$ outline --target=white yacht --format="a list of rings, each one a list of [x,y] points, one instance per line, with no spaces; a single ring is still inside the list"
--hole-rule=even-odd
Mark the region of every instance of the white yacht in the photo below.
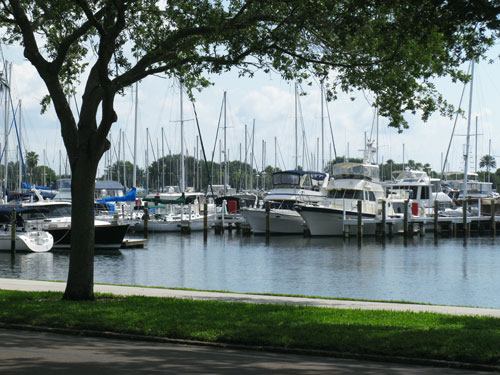
[[[362,163],[341,163],[334,166],[332,176],[334,180],[329,189],[327,198],[320,204],[297,204],[296,210],[306,222],[312,236],[343,236],[345,219],[356,219],[358,215],[358,201],[362,201],[362,218],[375,218],[380,212],[378,201],[385,198],[384,188],[379,181],[377,165]],[[376,230],[375,224],[363,226],[363,235],[374,235]],[[387,206],[388,217],[393,214],[393,208],[390,201]]]
[[[258,208],[241,208],[241,214],[252,228],[255,234],[262,234],[266,232],[266,216],[265,207],[266,203],[270,203],[270,213],[269,218],[271,234],[302,234],[306,228],[305,223],[301,216],[294,209],[294,205],[298,203],[318,203],[325,198],[330,177],[327,173],[309,171],[290,170],[274,173],[272,177],[273,188],[262,199],[263,205]]]
[[[478,178],[478,174],[469,172],[467,175],[466,198],[470,200],[475,200],[485,198],[494,198],[498,197],[498,193],[493,190],[492,182],[481,182]],[[449,195],[456,203],[464,199],[464,172],[448,172],[444,174],[444,179],[443,183],[446,187]]]
[[[453,203],[452,199],[445,193],[441,189],[440,179],[430,178],[425,171],[415,170],[406,170],[402,171],[397,171],[393,172],[393,181],[385,184],[389,196],[398,197],[402,199],[408,199],[412,200],[411,211],[412,216],[432,216],[434,213],[434,207],[435,201],[438,201],[438,210],[443,211],[452,207]]]

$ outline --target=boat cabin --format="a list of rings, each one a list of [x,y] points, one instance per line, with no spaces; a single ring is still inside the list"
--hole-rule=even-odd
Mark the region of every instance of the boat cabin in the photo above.
[[[273,173],[272,177],[273,189],[288,188],[297,188],[302,189],[319,191],[328,175],[326,173],[310,171],[290,170],[292,171],[285,171]]]
[[[364,179],[378,181],[379,179],[379,166],[370,164],[350,163],[348,162],[344,163],[335,164],[333,167],[332,175],[334,179]]]

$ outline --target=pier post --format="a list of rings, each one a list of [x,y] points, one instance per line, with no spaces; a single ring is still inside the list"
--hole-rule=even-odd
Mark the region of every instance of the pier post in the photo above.
[[[425,236],[425,224],[424,222],[420,222],[419,225],[419,235],[421,236]]]
[[[382,214],[381,233],[382,235],[385,239],[386,233],[386,201],[384,200],[382,200]]]
[[[270,234],[270,202],[266,202],[265,205],[266,223],[266,238],[269,238]]]
[[[144,239],[147,239],[148,237],[148,231],[149,213],[148,202],[145,202],[144,209],[144,213],[143,217],[144,221]]]
[[[404,237],[407,237],[408,235],[408,208],[409,200],[405,200],[404,203],[404,218],[403,223]]]
[[[359,200],[357,202],[357,234],[358,238],[361,238],[363,233],[362,232],[362,202],[363,201]]]
[[[464,199],[463,202],[462,206],[463,212],[463,232],[465,237],[467,237],[469,233],[468,232],[467,217],[467,209],[468,203],[466,199]]]
[[[492,235],[495,236],[496,236],[496,222],[495,218],[496,206],[496,202],[493,198],[491,201],[491,227]]]
[[[344,229],[343,233],[344,235],[344,239],[345,239],[349,238],[350,234],[350,226],[348,225],[344,225]]]
[[[208,205],[206,201],[204,202],[203,223],[203,227],[204,241],[208,240],[207,239],[208,229]]]
[[[437,238],[439,233],[439,223],[438,218],[439,220],[438,211],[438,202],[436,199],[434,202],[434,238]]]
[[[12,254],[15,254],[16,250],[15,244],[16,236],[16,209],[14,208],[12,209],[11,218],[11,250]]]

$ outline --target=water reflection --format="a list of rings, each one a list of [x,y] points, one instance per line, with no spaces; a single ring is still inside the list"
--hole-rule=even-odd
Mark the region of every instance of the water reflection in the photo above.
[[[481,238],[470,237],[465,244],[462,239],[442,238],[437,244],[432,237],[388,238],[384,241],[374,238],[363,238],[360,247],[356,238],[309,238],[301,236],[272,237],[267,241],[265,236],[241,236],[234,232],[221,235],[209,234],[205,242],[202,233],[194,233],[190,236],[171,234],[150,234],[147,248],[123,250],[117,254],[97,254],[95,258],[95,282],[135,285],[182,287],[201,289],[295,294],[387,300],[407,300],[421,302],[492,307],[500,308],[500,297],[495,286],[500,284],[500,259],[497,239],[489,237]],[[9,253],[0,253],[0,276],[5,277],[62,280],[66,280],[69,260],[68,253],[18,254],[13,259]]]

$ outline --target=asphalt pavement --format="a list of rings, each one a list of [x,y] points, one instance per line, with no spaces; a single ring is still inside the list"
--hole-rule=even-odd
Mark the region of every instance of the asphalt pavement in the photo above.
[[[484,372],[413,365],[328,358],[322,357],[228,349],[206,346],[169,344],[64,335],[42,332],[21,331],[0,329],[0,373],[5,375],[38,374],[69,374],[73,375],[122,374],[244,374],[252,375],[271,374],[285,375],[346,374],[359,374],[452,375],[487,374]]]

